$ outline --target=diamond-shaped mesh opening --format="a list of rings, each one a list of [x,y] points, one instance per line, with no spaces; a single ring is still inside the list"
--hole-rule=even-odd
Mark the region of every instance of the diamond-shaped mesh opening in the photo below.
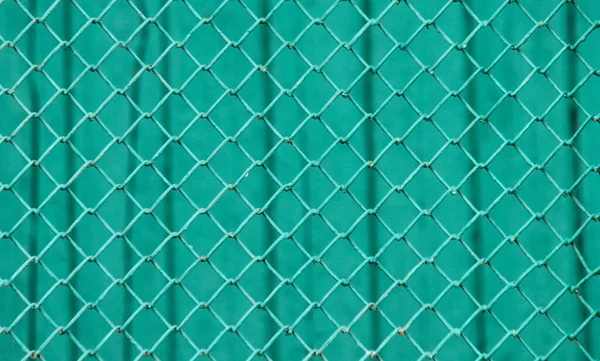
[[[112,1],[0,1],[0,359],[89,360],[191,359],[234,360],[379,360],[402,359],[561,360],[598,359],[598,298],[599,151],[598,7],[593,0],[559,1],[264,0]]]
[[[414,340],[415,344],[426,352],[430,352],[438,346],[448,331],[445,326],[438,317],[432,310],[425,310],[420,313],[405,332]],[[429,325],[435,326],[433,328],[429,329]]]

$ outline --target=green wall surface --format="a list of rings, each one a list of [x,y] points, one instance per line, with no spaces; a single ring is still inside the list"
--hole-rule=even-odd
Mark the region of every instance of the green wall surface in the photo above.
[[[591,0],[0,0],[0,361],[25,360],[259,360],[600,360],[600,91],[600,5]]]

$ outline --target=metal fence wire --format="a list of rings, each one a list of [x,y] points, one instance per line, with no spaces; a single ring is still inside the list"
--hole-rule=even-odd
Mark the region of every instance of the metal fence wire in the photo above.
[[[593,0],[0,0],[0,360],[319,360],[600,360],[600,2]]]

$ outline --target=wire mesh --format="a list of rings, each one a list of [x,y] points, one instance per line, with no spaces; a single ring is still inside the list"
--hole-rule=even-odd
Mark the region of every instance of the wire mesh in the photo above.
[[[0,360],[203,360],[425,360],[600,360],[600,227],[600,123],[600,8],[594,0],[163,0],[0,0]]]

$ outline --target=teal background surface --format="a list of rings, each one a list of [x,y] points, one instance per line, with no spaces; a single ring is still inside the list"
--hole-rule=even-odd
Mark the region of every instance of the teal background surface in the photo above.
[[[600,360],[600,152],[597,145],[600,134],[600,8],[595,0],[446,1],[442,0],[188,0],[184,1],[104,0],[0,0],[0,360],[101,360],[312,360]]]

